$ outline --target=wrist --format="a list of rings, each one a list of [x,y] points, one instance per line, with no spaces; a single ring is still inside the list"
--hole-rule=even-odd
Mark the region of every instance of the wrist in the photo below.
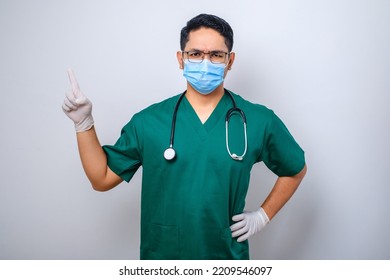
[[[92,115],[88,115],[88,116],[81,120],[80,122],[76,123],[75,124],[75,129],[77,133],[82,132],[89,130],[93,127],[94,123],[94,119],[93,119]]]
[[[264,225],[268,225],[266,224],[270,223],[270,220],[267,214],[263,208],[261,206],[257,211]]]

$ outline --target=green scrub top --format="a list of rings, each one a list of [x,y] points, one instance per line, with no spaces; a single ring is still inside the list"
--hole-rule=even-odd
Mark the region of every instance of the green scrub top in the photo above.
[[[179,97],[178,95],[151,106],[134,115],[127,125],[123,127],[121,134],[115,145],[107,145],[103,146],[111,170],[128,182],[141,165],[143,169],[141,199],[141,236],[140,259],[249,259],[249,250],[248,241],[238,242],[231,235],[232,216],[243,212],[249,184],[251,168],[256,162],[262,162],[278,176],[291,176],[300,172],[305,164],[304,153],[282,122],[272,111],[261,105],[251,103],[233,93],[237,106],[246,113],[248,145],[246,155],[242,161],[233,160],[229,155],[226,148],[225,127],[226,112],[234,105],[226,93],[203,125],[185,96],[178,109],[174,142],[177,157],[172,161],[167,161],[163,155],[169,144],[173,111]],[[229,144],[231,153],[241,155],[245,148],[243,123],[239,114],[234,114],[231,118],[229,126]]]

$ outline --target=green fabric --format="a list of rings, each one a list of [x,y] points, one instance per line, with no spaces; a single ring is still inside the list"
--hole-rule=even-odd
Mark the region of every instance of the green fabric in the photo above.
[[[114,146],[102,146],[107,155],[109,167],[124,180],[129,181],[142,164],[143,172],[141,207],[141,242],[140,255],[141,259],[249,259],[248,241],[240,243],[231,237],[230,227],[233,215],[243,212],[249,184],[251,167],[257,162],[263,161],[277,176],[296,175],[304,166],[304,152],[298,145],[280,120],[272,111],[261,105],[252,104],[235,94],[233,95],[238,107],[245,112],[247,121],[248,151],[243,161],[236,161],[231,158],[226,150],[225,133],[225,114],[232,106],[232,100],[225,94],[206,123],[202,124],[187,99],[183,97],[177,116],[174,145],[177,155],[173,162],[166,161],[163,154],[169,143],[173,110],[178,99],[178,95],[153,105],[134,115],[130,122],[123,129],[120,137]],[[244,137],[243,126],[240,116],[235,114],[231,119],[229,126],[229,144],[231,152],[241,155],[244,149]]]

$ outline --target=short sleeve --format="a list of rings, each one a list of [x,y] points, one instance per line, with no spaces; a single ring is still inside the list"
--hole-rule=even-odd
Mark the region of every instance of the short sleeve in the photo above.
[[[115,145],[104,145],[103,149],[106,154],[107,158],[107,163],[110,169],[124,180],[129,182],[135,173],[141,165],[140,146],[140,128],[137,129],[136,124],[134,118],[122,129],[121,134]]]
[[[281,120],[272,111],[271,121],[270,121],[265,133],[264,144],[261,159],[270,170],[279,176],[292,176],[297,174],[304,168],[305,162],[304,152],[295,140]]]

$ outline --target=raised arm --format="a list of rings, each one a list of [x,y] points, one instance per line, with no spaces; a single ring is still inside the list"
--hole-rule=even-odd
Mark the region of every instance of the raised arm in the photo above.
[[[94,126],[94,121],[92,115],[92,103],[81,91],[73,71],[69,68],[68,73],[71,85],[71,90],[66,95],[62,108],[66,115],[74,122],[77,135],[78,148],[84,170],[94,189],[98,191],[106,191],[111,189],[121,183],[122,179],[112,171],[107,164],[107,158],[99,142]]]

